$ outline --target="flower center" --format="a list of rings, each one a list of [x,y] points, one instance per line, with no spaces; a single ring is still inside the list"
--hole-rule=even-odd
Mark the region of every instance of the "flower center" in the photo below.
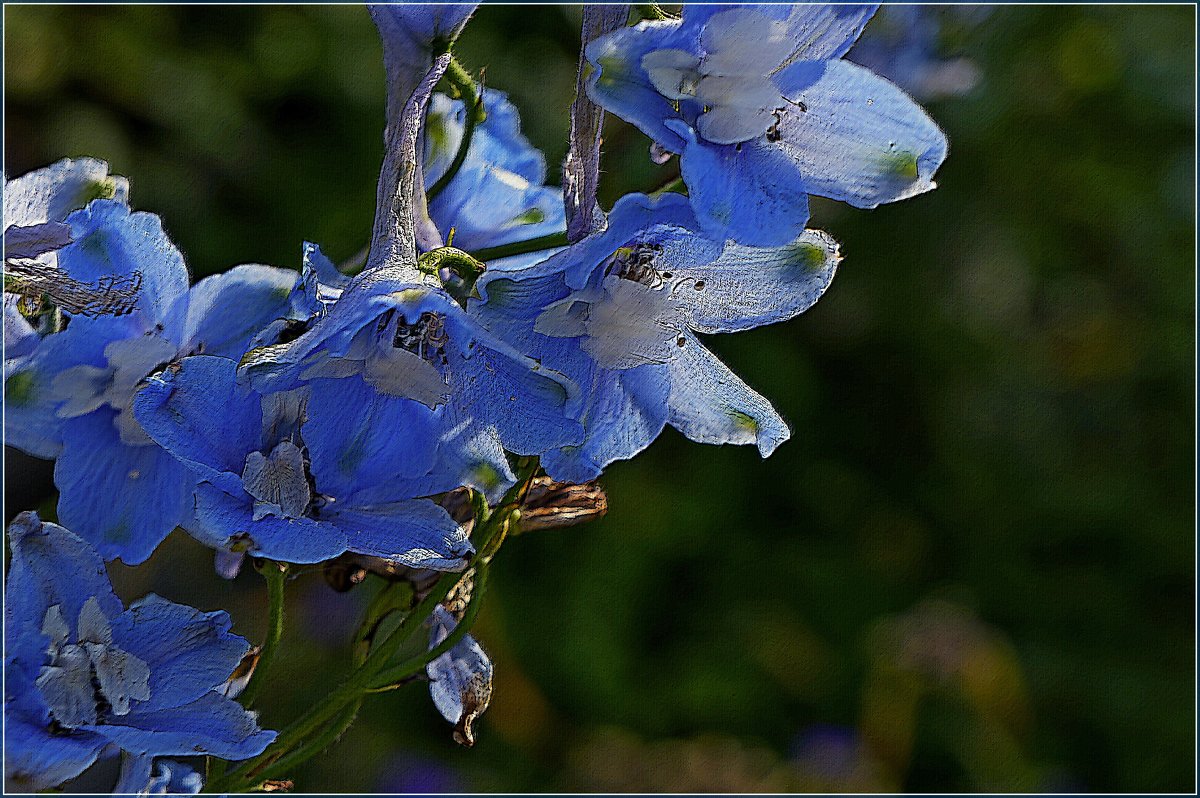
[[[128,714],[133,700],[144,701],[150,699],[149,670],[147,663],[113,644],[111,627],[94,596],[83,605],[78,619],[76,643],[69,643],[70,629],[62,615],[60,604],[50,607],[44,619],[42,631],[51,641],[48,651],[50,663],[42,667],[35,683],[49,708],[53,720],[63,727],[73,728],[102,722],[106,716]]]

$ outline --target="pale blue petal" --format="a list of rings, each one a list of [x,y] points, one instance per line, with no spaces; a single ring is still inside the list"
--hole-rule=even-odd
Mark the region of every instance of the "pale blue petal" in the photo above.
[[[542,456],[541,462],[547,473],[555,480],[573,483],[583,483],[597,478],[605,467],[613,462],[633,457],[652,443],[661,432],[667,422],[668,366],[646,365],[618,372],[594,367],[592,380],[586,383],[589,399],[582,416],[586,437],[582,445],[551,451]]]
[[[804,103],[805,112],[788,112],[779,128],[782,139],[774,145],[765,141],[761,146],[778,150],[794,162],[809,193],[847,202],[857,207],[868,208],[920,194],[935,187],[934,174],[947,155],[948,141],[936,123],[902,90],[864,68],[846,61],[827,61],[818,79],[813,82],[811,65],[801,62],[787,68],[776,79],[789,99]]]
[[[770,455],[778,445],[790,437],[790,430],[765,398],[751,389],[693,336],[688,335],[685,345],[670,365],[670,410],[669,423],[693,441],[712,444],[756,444],[763,458]]]
[[[878,8],[878,4],[855,5],[815,4],[804,4],[684,5],[683,16],[685,24],[703,25],[714,15],[733,8],[751,8],[766,18],[785,22],[790,36],[797,44],[794,58],[814,61],[838,58],[848,51]]]
[[[430,204],[429,213],[442,231],[454,230],[453,246],[470,251],[550,234],[566,229],[561,189],[544,186],[546,169],[543,155],[521,134],[517,111],[502,92],[486,89],[482,95],[487,119],[475,129],[466,158],[454,178]],[[460,145],[464,126],[464,106],[462,101],[452,101],[442,95],[434,95],[426,127],[426,187],[431,186],[444,174]],[[510,268],[502,261],[488,264],[490,268]]]
[[[60,492],[58,514],[63,523],[94,546],[105,559],[121,558],[126,565],[136,565],[146,560],[161,541],[191,514],[191,492],[197,477],[158,445],[130,446],[122,443],[114,422],[116,411],[106,407],[85,416],[66,420],[63,425],[64,447],[55,467],[55,482]]]
[[[3,195],[5,225],[33,225],[46,222],[61,222],[73,211],[83,207],[94,199],[110,199],[122,204],[128,202],[128,181],[122,177],[108,174],[108,163],[91,158],[62,159],[51,165],[6,182]]]
[[[808,193],[799,168],[781,148],[764,137],[737,145],[716,145],[697,139],[694,132],[681,123],[671,123],[689,141],[681,154],[681,171],[701,228],[716,240],[734,239],[742,243],[761,246],[779,246],[793,240],[802,233],[808,218]]]
[[[830,284],[840,260],[838,245],[831,237],[821,231],[807,230],[796,240],[782,247],[762,248],[727,242],[718,258],[693,266],[673,265],[673,271],[686,285],[675,294],[688,303],[688,326],[695,331],[709,333],[740,331],[786,320],[804,312],[817,301]]]
[[[462,639],[446,653],[426,665],[426,673],[430,680],[430,693],[436,707],[447,721],[458,724],[467,712],[472,719],[485,709],[490,698],[493,672],[492,662],[472,636],[464,635]],[[430,650],[441,643],[457,626],[456,620],[443,606],[437,605],[432,616],[429,645]]]
[[[670,152],[681,152],[685,143],[676,132],[664,124],[665,120],[682,118],[666,97],[659,93],[642,64],[642,59],[654,50],[669,49],[698,52],[699,29],[695,26],[682,26],[678,20],[665,21],[648,21],[612,32],[590,43],[586,49],[586,56],[593,69],[586,85],[587,94],[596,103],[635,126]]]
[[[164,320],[172,304],[187,291],[189,279],[182,255],[166,235],[158,216],[144,212],[131,213],[126,205],[114,201],[98,200],[82,210],[72,213],[67,220],[72,229],[74,243],[58,252],[58,266],[72,279],[93,284],[109,276],[129,277],[137,273],[142,277],[136,311],[155,321]]]

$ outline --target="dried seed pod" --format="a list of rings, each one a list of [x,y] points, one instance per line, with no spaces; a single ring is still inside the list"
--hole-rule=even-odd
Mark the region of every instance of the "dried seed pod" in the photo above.
[[[582,484],[576,484],[556,482],[545,476],[540,476],[534,479],[521,507],[521,518],[518,533],[573,526],[603,517],[607,511],[607,497],[602,487],[595,481]]]

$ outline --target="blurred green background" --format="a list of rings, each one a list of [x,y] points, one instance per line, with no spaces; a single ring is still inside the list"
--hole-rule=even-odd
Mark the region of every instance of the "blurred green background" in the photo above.
[[[793,439],[765,462],[750,448],[699,448],[669,429],[649,451],[605,474],[611,509],[606,519],[584,527],[512,538],[499,557],[477,635],[496,661],[496,693],[473,750],[459,749],[420,685],[376,697],[340,745],[295,775],[302,790],[661,790],[1192,791],[1194,782],[1194,7],[999,7],[957,42],[982,72],[970,94],[925,104],[952,142],[935,193],[869,212],[818,200],[811,224],[835,235],[846,258],[830,291],[812,311],[789,323],[711,342],[793,425]],[[357,252],[370,230],[384,119],[380,46],[363,7],[5,7],[6,174],[16,175],[66,156],[96,155],[131,180],[133,204],[160,214],[198,277],[247,261],[298,267],[302,240],[316,241],[336,260]],[[512,96],[556,183],[565,149],[580,9],[496,6],[481,9],[458,46],[460,60]],[[346,665],[346,642],[369,586],[342,596],[311,572],[294,580],[284,653],[262,703],[264,725],[278,727],[328,690]],[[151,589],[173,599],[233,612],[236,630],[256,640],[264,630],[265,590],[252,570],[229,584],[215,578],[207,551],[178,533],[144,568],[112,568],[126,600]],[[651,165],[641,133],[608,117],[603,200],[662,185],[678,167]],[[8,454],[7,515],[52,500],[48,466]]]

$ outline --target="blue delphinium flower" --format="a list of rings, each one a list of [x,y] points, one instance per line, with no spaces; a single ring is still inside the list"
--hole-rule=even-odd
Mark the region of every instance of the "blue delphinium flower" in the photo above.
[[[127,754],[122,757],[122,763],[117,785],[113,789],[113,794],[158,795],[194,795],[199,793],[203,787],[203,777],[191,767],[181,762],[168,759],[156,759],[151,756],[132,756]]]
[[[474,744],[473,721],[486,710],[491,697],[493,668],[490,659],[470,634],[464,636],[450,650],[430,662],[425,669],[430,682],[430,693],[436,707],[446,720],[455,725],[454,738],[458,743],[469,746]],[[443,642],[457,626],[458,622],[453,614],[442,605],[438,605],[431,616],[429,646],[430,650]]]
[[[464,530],[437,503],[419,498],[460,486],[463,464],[436,457],[430,429],[408,424],[401,408],[332,390],[299,390],[262,396],[236,381],[236,362],[225,358],[193,355],[146,380],[134,403],[135,415],[146,433],[201,477],[195,492],[195,516],[182,524],[195,538],[222,551],[247,553],[286,562],[311,563],[331,559],[348,550],[412,567],[459,570],[473,551]],[[444,450],[465,459],[472,455],[471,441],[454,440]]]
[[[586,432],[585,442],[546,453],[541,460],[549,475],[562,481],[581,482],[594,479],[609,462],[633,456],[647,446],[668,423],[699,443],[755,443],[764,457],[790,435],[787,427],[764,398],[749,388],[701,344],[695,333],[733,332],[784,320],[808,309],[828,286],[840,258],[836,244],[824,233],[809,230],[783,247],[755,248],[713,240],[701,231],[685,197],[670,193],[656,200],[637,194],[624,196],[613,209],[606,229],[528,269],[486,275],[480,285],[481,300],[469,304],[471,314],[547,366],[564,372],[584,389],[585,403],[580,416]]]
[[[581,438],[579,426],[570,416],[579,394],[573,383],[520,353],[472,320],[444,291],[381,271],[356,276],[329,311],[295,340],[249,353],[243,365],[253,385],[265,393],[311,385],[310,406],[338,408],[374,407],[413,432],[404,455],[418,468],[438,461],[442,448],[462,438],[480,442],[479,450],[489,456],[471,466],[462,483],[493,493],[512,477],[500,448],[522,455],[538,454]],[[392,424],[365,429],[370,446],[384,447],[396,435]],[[310,441],[310,452],[324,444]]]
[[[8,528],[12,558],[5,590],[6,651],[5,740],[6,783],[21,790],[49,789],[82,773],[111,745],[133,757],[212,755],[237,761],[259,754],[275,737],[274,732],[259,729],[254,715],[218,691],[247,652],[248,642],[230,632],[230,618],[225,612],[206,613],[150,595],[125,608],[113,591],[100,556],[86,542],[60,526],[42,522],[35,513],[21,513]]]
[[[108,175],[108,164],[88,157],[73,160],[66,159],[6,182],[4,189],[4,250],[6,260],[37,259],[52,266],[52,253],[70,242],[70,229],[64,222],[71,212],[82,208],[94,199],[110,199],[123,204],[128,202],[128,182],[124,177]]]
[[[136,276],[139,291],[123,316],[71,314],[66,330],[44,337],[25,361],[6,372],[6,435],[8,442],[36,456],[57,457],[54,480],[60,492],[59,519],[95,546],[107,560],[119,557],[128,564],[142,563],[167,534],[191,515],[194,476],[144,434],[129,410],[136,385],[143,377],[172,360],[198,351],[240,357],[252,335],[271,320],[287,314],[289,297],[297,275],[289,270],[249,264],[203,280],[189,289],[183,257],[168,239],[157,216],[137,211],[113,200],[97,200],[66,218],[73,242],[57,252],[58,268],[66,278],[86,285]]]
[[[783,245],[801,235],[808,217],[807,194],[825,196],[867,208],[931,190],[933,174],[946,155],[947,140],[935,123],[902,91],[867,70],[842,59],[874,11],[874,6],[776,5],[722,6],[686,6],[680,20],[649,21],[608,34],[587,46],[586,55],[593,67],[587,93],[599,104],[638,127],[666,151],[681,154],[681,170],[700,224],[714,237],[758,245]]]
[[[454,230],[453,245],[461,250],[474,251],[565,231],[565,219],[561,189],[545,186],[546,168],[544,156],[521,133],[518,112],[501,91],[484,90],[481,97],[487,118],[475,127],[465,158],[455,175],[429,204],[430,217],[445,236]],[[445,175],[459,149],[464,135],[466,109],[464,103],[439,94],[433,96],[425,124],[425,185],[430,189]],[[516,268],[533,262],[529,256],[489,261],[488,269]]]

